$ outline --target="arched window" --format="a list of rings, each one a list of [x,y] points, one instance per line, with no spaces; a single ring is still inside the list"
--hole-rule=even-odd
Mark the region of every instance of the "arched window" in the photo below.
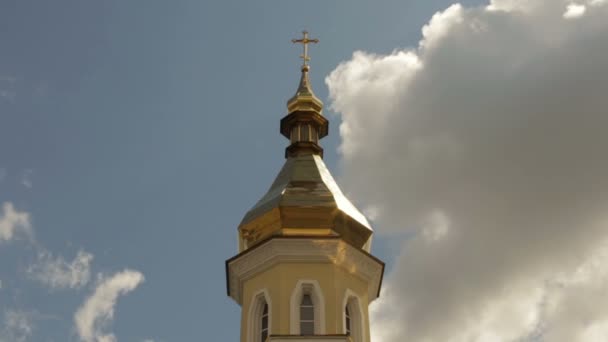
[[[260,342],[265,342],[268,336],[269,326],[268,303],[264,303],[263,308],[260,325],[261,325],[260,340]]]
[[[292,293],[290,303],[290,335],[321,335],[325,334],[325,306],[323,294],[317,280],[299,280]]]
[[[344,333],[350,336],[353,342],[365,342],[364,321],[363,311],[362,311],[359,297],[351,290],[347,290],[343,301],[344,313]]]
[[[303,294],[300,306],[300,335],[314,335],[314,305],[310,294]]]
[[[266,342],[267,337],[271,334],[272,328],[271,324],[272,312],[272,307],[271,300],[266,289],[263,289],[253,296],[249,310],[248,320],[247,337],[246,342]]]

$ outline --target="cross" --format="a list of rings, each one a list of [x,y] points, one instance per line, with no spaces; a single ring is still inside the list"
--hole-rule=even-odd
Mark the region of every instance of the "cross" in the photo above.
[[[301,43],[303,46],[303,54],[299,57],[303,59],[304,63],[303,65],[306,66],[308,60],[309,62],[310,58],[308,55],[308,44],[311,43],[317,43],[320,41],[317,39],[309,39],[308,37],[308,33],[307,31],[303,31],[303,38],[301,39],[292,39],[292,43]]]

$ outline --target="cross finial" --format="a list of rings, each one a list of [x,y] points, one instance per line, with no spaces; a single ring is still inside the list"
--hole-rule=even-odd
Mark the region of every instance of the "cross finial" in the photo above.
[[[303,59],[303,66],[307,66],[307,62],[311,59],[308,55],[308,44],[311,43],[317,43],[320,41],[317,39],[311,39],[308,37],[308,33],[307,31],[302,31],[303,37],[304,38],[300,39],[292,39],[292,43],[301,43],[303,46],[303,54],[299,57]]]

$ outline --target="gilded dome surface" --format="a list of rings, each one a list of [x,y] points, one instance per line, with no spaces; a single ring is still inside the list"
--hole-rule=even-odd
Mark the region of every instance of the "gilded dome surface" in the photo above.
[[[247,213],[239,226],[239,230],[243,238],[247,240],[250,246],[273,235],[330,235],[339,236],[351,245],[368,250],[372,233],[372,228],[365,217],[343,194],[319,155],[307,154],[288,158],[269,190]]]

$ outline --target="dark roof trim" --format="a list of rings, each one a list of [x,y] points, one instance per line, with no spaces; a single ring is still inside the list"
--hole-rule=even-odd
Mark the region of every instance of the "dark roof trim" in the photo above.
[[[235,260],[238,259],[272,240],[277,239],[304,239],[327,240],[341,240],[346,243],[356,248],[367,256],[378,263],[382,265],[382,271],[379,285],[377,295],[379,297],[382,284],[384,276],[385,264],[384,262],[366,251],[358,248],[349,243],[338,236],[325,236],[297,235],[292,235],[288,236],[272,236],[263,240],[252,247],[230,258],[225,261],[226,284],[227,290],[227,295],[230,296],[229,269],[229,264]]]

